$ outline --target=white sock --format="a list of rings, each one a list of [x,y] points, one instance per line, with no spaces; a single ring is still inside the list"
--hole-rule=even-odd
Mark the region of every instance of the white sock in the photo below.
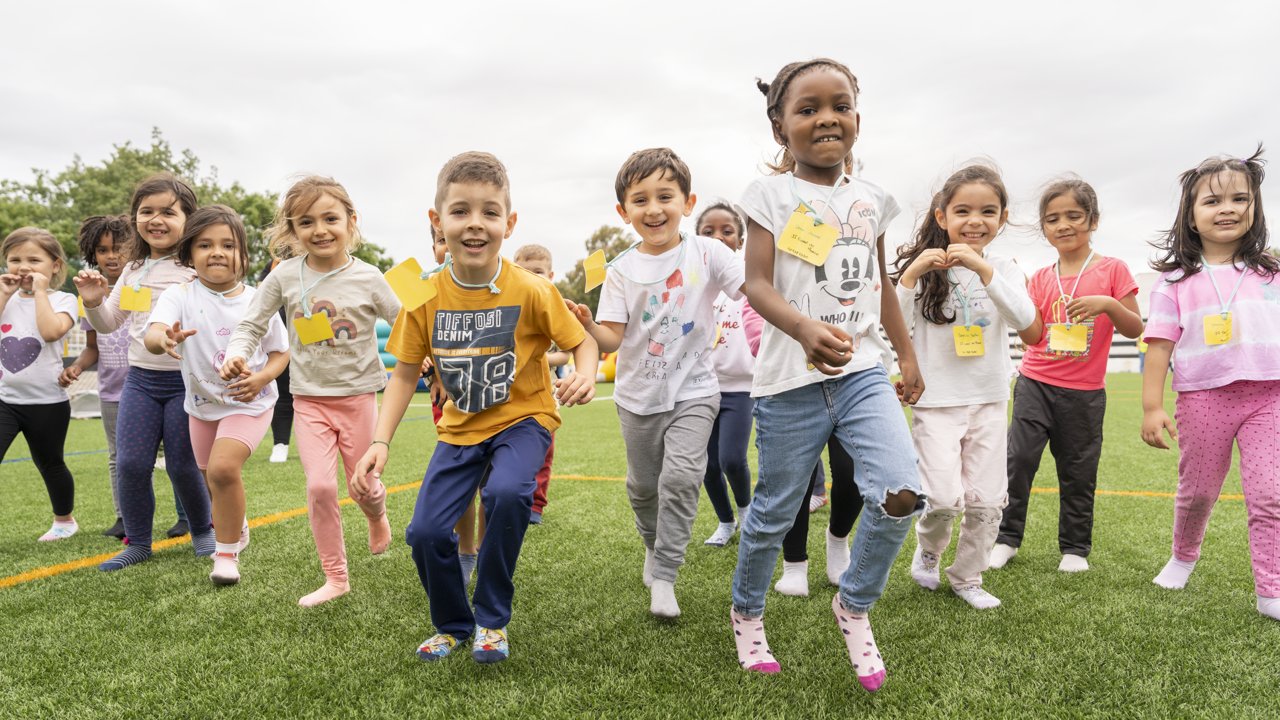
[[[681,613],[674,592],[674,582],[654,578],[651,588],[651,600],[650,613],[658,617],[667,618],[677,618]]]
[[[1188,562],[1179,560],[1175,557],[1171,557],[1159,574],[1153,579],[1153,583],[1161,587],[1172,590],[1184,589],[1196,564],[1194,561]]]
[[[722,547],[726,545],[732,537],[737,527],[736,523],[732,522],[719,522],[715,532],[703,543],[711,546]]]
[[[227,554],[237,556],[239,552],[240,548],[239,542],[231,543],[224,543],[218,542],[215,546],[215,553]]]
[[[848,537],[835,537],[828,528],[826,532],[826,572],[829,583],[834,586],[839,586],[841,577],[848,567],[850,560],[850,552],[848,542]]]
[[[913,554],[910,572],[913,579],[920,586],[928,590],[936,590],[940,585],[939,566],[939,557],[931,553],[925,553],[918,544]]]
[[[1082,556],[1071,554],[1064,554],[1058,567],[1059,571],[1064,572],[1073,573],[1086,571],[1090,568],[1087,559]]]
[[[989,556],[989,560],[988,569],[997,569],[1002,568],[1018,553],[1018,548],[1013,547],[1002,543],[997,543],[993,547]]]
[[[651,587],[654,582],[653,572],[654,552],[652,548],[646,548],[645,553],[645,557],[642,574],[642,578],[643,582],[646,587]]]
[[[959,597],[976,609],[991,609],[1001,606],[1001,601],[997,598],[989,593],[980,586],[971,586],[964,588],[953,588],[953,592]]]
[[[776,582],[774,588],[776,592],[784,595],[800,597],[807,597],[809,593],[807,573],[808,573],[808,561],[794,562],[788,562],[784,560],[782,577]]]
[[[1280,620],[1280,597],[1274,598],[1266,598],[1258,595],[1257,602],[1257,610],[1262,614],[1273,619]]]

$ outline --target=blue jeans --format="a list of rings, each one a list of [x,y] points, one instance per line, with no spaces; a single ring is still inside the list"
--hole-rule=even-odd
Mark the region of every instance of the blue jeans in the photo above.
[[[914,448],[903,413],[884,367],[877,367],[758,399],[755,410],[760,474],[750,510],[741,532],[738,562],[732,585],[733,607],[744,617],[759,617],[764,613],[765,597],[785,534],[791,528],[824,445],[833,432],[854,461],[856,483],[865,505],[851,549],[851,563],[841,578],[839,593],[844,607],[853,612],[867,612],[882,593],[891,567],[909,530],[911,519],[924,505]],[[915,511],[903,517],[888,516],[882,507],[887,494],[908,490],[918,495]]]

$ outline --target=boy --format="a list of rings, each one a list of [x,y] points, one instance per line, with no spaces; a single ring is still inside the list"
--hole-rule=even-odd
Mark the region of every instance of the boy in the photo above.
[[[651,589],[651,614],[670,619],[680,615],[673,585],[691,535],[707,458],[706,447],[719,406],[719,385],[709,356],[716,339],[713,303],[721,290],[734,301],[742,297],[744,270],[743,261],[717,240],[681,234],[679,230],[680,218],[689,216],[696,202],[687,165],[667,148],[634,152],[620,169],[615,184],[618,214],[640,234],[641,242],[612,261],[600,298],[597,324],[586,306],[578,304],[574,311],[604,352],[619,351],[614,398],[627,451],[627,491],[646,550],[643,579]]]
[[[399,360],[387,385],[372,444],[358,466],[353,486],[362,493],[367,478],[379,479],[388,457],[390,440],[414,394],[423,360],[430,356],[450,399],[438,429],[440,439],[431,458],[406,535],[422,583],[428,594],[431,617],[437,633],[417,648],[418,657],[429,662],[447,657],[460,642],[474,636],[471,656],[480,663],[498,662],[510,657],[506,629],[511,613],[514,569],[529,520],[536,473],[546,455],[551,433],[560,423],[555,398],[567,406],[591,401],[598,353],[595,342],[584,334],[555,287],[503,262],[498,252],[516,224],[505,167],[489,153],[466,152],[448,161],[440,172],[434,207],[429,213],[433,226],[444,236],[452,261],[450,268],[431,277],[438,294],[419,309],[400,313],[386,347]],[[480,494],[489,530],[479,553],[474,612],[468,601],[453,529],[475,493],[486,466],[492,470]],[[572,351],[578,370],[557,383],[554,399],[545,354],[552,341]]]

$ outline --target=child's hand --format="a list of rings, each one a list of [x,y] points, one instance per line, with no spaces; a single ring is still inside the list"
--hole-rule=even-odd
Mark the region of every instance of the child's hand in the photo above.
[[[433,373],[429,379],[429,384],[431,400],[433,405],[442,409],[449,398],[445,390],[441,379],[438,373]]]
[[[588,306],[565,299],[566,306],[575,316],[584,327],[589,329],[594,323],[591,310]]]
[[[176,351],[176,347],[192,335],[196,334],[197,330],[182,330],[180,321],[173,323],[172,327],[165,328],[165,338],[163,342],[164,352],[173,358],[181,360],[181,356]]]
[[[556,380],[556,398],[564,407],[589,403],[595,396],[595,377],[589,378],[585,375],[575,370],[564,377]]]
[[[848,363],[852,356],[852,338],[843,330],[833,325],[808,318],[797,324],[795,338],[801,345],[809,362],[822,373],[829,375],[840,375],[838,368]]]
[[[984,271],[990,268],[989,263],[972,246],[962,243],[954,243],[949,245],[946,251],[947,260],[950,266],[962,266],[982,276]]]
[[[266,377],[264,373],[260,372],[244,376],[227,386],[232,395],[232,399],[242,403],[248,403],[257,398],[265,386],[271,379]]]
[[[229,381],[240,378],[249,376],[247,361],[243,356],[233,356],[226,359],[219,371],[220,378],[225,381]]]
[[[378,481],[388,460],[388,447],[381,442],[372,443],[366,452],[357,463],[350,483],[353,494],[360,496],[366,495],[371,485],[370,480]]]
[[[23,281],[22,277],[15,274],[6,273],[0,276],[0,291],[6,297],[10,297],[20,289]]]
[[[1159,408],[1145,412],[1141,432],[1142,439],[1150,446],[1160,449],[1170,449],[1160,433],[1163,429],[1172,441],[1177,442],[1177,431],[1174,423],[1163,408]]]
[[[24,278],[24,287],[34,292],[46,292],[49,288],[50,278],[42,273],[33,271]]]
[[[82,370],[79,366],[73,364],[65,368],[60,374],[58,378],[58,384],[64,388],[68,387],[80,377]]]
[[[895,389],[900,402],[907,405],[914,405],[921,397],[925,389],[925,385],[917,364],[911,361],[900,361],[900,368],[902,375],[901,380],[895,383]]]
[[[88,269],[80,271],[72,280],[85,306],[91,308],[99,306],[109,291],[109,284],[106,278],[95,270]]]
[[[1074,299],[1067,307],[1067,316],[1069,321],[1073,323],[1087,322],[1105,313],[1109,313],[1116,302],[1114,298],[1102,295],[1085,296]]]
[[[949,260],[945,249],[932,248],[922,251],[903,273],[902,280],[907,281],[910,286],[914,286],[915,282],[922,276],[930,272],[948,269],[954,265]]]

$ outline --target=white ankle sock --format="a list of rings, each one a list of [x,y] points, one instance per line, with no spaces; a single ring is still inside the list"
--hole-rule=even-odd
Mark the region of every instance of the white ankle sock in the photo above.
[[[1059,571],[1064,572],[1073,573],[1086,571],[1090,568],[1087,559],[1083,556],[1071,554],[1064,554],[1058,567]]]
[[[215,544],[215,553],[234,555],[239,555],[240,546],[240,542],[232,543],[221,543],[219,542]]]
[[[826,540],[826,572],[829,583],[834,586],[839,586],[841,577],[850,564],[850,553],[848,541],[848,537],[837,537],[831,534],[829,529],[825,532]]]
[[[1256,606],[1258,611],[1262,614],[1273,619],[1280,620],[1280,597],[1274,598],[1267,598],[1258,596]]]
[[[989,556],[989,560],[988,569],[999,569],[1004,567],[1017,553],[1019,549],[1002,543],[997,543],[993,547]]]
[[[809,591],[807,574],[808,572],[808,561],[794,562],[788,562],[784,560],[782,577],[775,583],[774,590],[780,594],[799,597],[808,597]]]
[[[651,588],[651,600],[650,613],[658,617],[665,618],[677,618],[681,613],[674,592],[674,582],[654,578]]]
[[[654,553],[653,548],[646,548],[642,574],[642,581],[646,587],[651,587],[654,581],[653,573]]]
[[[1172,590],[1183,589],[1187,583],[1196,563],[1183,561],[1171,557],[1159,574],[1153,579],[1153,583],[1161,587]]]

